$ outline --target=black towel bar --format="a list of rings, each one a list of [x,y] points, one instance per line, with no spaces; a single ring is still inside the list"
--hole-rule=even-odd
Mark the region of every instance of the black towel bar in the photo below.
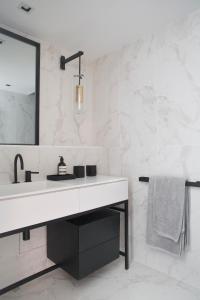
[[[187,186],[196,187],[200,187],[200,181],[193,182],[191,181],[186,181],[185,185]],[[149,182],[149,177],[139,177],[139,181],[145,182]]]

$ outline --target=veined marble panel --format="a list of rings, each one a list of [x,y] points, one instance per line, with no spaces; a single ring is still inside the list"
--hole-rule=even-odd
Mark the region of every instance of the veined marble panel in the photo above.
[[[200,189],[191,188],[191,249],[185,257],[177,258],[150,248],[146,245],[145,238],[146,230],[147,196],[148,184],[138,182],[138,176],[164,175],[181,176],[193,180],[200,180],[200,163],[199,159],[200,149],[200,32],[200,11],[196,11],[187,18],[176,23],[170,24],[164,29],[149,36],[138,39],[131,45],[125,47],[119,51],[98,60],[94,65],[95,127],[97,139],[96,143],[107,147],[108,167],[110,174],[127,176],[129,180],[129,196],[131,209],[130,221],[131,252],[133,259],[190,284],[199,288],[200,274],[200,254],[199,235]],[[107,90],[111,91],[114,82],[117,93],[105,92]],[[103,117],[98,113],[103,111]]]
[[[86,278],[79,281],[75,280],[65,272],[59,269],[42,277],[42,279],[37,279],[30,283],[25,285],[2,296],[2,300],[9,300],[16,299],[23,300],[27,299],[34,300],[38,299],[47,300],[63,299],[68,298],[72,300],[121,300],[125,299],[130,300],[161,300],[159,299],[168,300],[174,299],[179,300],[196,300],[200,299],[200,290],[173,279],[159,272],[140,264],[135,263],[133,268],[128,271],[124,270],[124,260],[121,258],[90,275]]]
[[[84,78],[81,83],[84,87],[84,110],[80,115],[76,113],[75,91],[75,87],[77,84],[77,78],[73,77],[78,74],[78,60],[68,64],[66,70],[60,70],[59,61],[61,55],[70,56],[71,54],[65,49],[59,49],[44,42],[41,45],[41,64],[40,103],[40,144],[45,145],[73,145],[77,146],[86,145],[93,145],[93,134],[92,125],[93,121],[92,114],[92,68],[88,65],[83,65],[83,70]]]

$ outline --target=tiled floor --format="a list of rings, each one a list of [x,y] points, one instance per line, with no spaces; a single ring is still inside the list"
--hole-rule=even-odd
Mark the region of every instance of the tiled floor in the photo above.
[[[1,300],[36,300],[103,300],[170,300],[174,299],[179,300],[195,300],[200,299],[200,289],[196,289],[170,278],[158,272],[139,264],[133,264],[129,271],[124,270],[123,260],[120,259],[109,265],[108,265],[92,275],[80,281],[77,281],[68,276],[63,270],[57,270],[36,280],[1,297]]]

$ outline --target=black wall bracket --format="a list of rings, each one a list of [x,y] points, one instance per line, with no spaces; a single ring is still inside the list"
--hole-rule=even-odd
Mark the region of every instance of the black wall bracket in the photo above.
[[[23,240],[26,241],[30,240],[30,230],[29,229],[25,229],[22,234],[23,234]]]
[[[185,186],[196,187],[200,187],[200,181],[194,181],[196,182],[190,181],[186,181],[185,184]],[[139,181],[144,182],[149,182],[149,177],[139,177]]]
[[[77,58],[79,58],[85,53],[82,51],[80,51],[71,56],[67,58],[64,57],[66,56],[61,56],[60,59],[60,68],[61,70],[65,70],[65,66],[67,62],[68,63],[73,60]]]

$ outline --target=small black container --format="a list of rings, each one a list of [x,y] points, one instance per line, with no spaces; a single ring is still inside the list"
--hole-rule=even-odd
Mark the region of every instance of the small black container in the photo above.
[[[74,174],[76,177],[77,178],[81,178],[85,177],[85,167],[83,166],[74,166],[73,168]]]
[[[89,176],[96,176],[97,174],[97,169],[96,165],[87,165],[86,168],[86,175]]]

